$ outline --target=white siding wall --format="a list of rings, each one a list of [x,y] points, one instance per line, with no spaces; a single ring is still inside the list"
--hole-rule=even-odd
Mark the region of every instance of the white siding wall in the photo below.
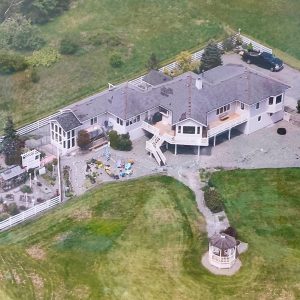
[[[283,119],[283,110],[273,114],[271,117],[270,114],[266,112],[264,112],[254,117],[250,118],[247,124],[245,131],[246,134],[249,134],[254,132],[265,127],[275,123]],[[259,122],[258,119],[259,115],[261,118],[261,120]]]

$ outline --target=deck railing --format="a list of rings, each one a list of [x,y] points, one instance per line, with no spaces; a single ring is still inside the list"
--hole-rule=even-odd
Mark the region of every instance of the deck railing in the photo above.
[[[1,222],[0,223],[0,231],[4,231],[9,229],[27,220],[32,218],[37,215],[61,203],[60,196],[58,196],[37,205],[20,213],[14,216],[12,216],[5,220]]]

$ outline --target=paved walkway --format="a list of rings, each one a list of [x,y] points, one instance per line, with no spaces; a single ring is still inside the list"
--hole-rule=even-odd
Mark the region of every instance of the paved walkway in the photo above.
[[[204,200],[204,194],[201,189],[205,185],[200,183],[199,169],[196,164],[193,168],[185,167],[180,168],[182,169],[176,170],[168,167],[168,175],[169,175],[177,179],[189,187],[195,194],[196,201],[197,203],[197,207],[204,217],[206,222],[206,229],[208,237],[210,237],[216,233],[218,233],[223,230],[224,230],[229,226],[229,222],[225,212],[222,212],[217,214],[213,214],[207,207]]]

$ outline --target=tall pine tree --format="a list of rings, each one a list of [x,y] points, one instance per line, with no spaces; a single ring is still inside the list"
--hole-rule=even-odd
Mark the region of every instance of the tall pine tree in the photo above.
[[[220,50],[214,42],[210,42],[205,49],[203,54],[201,58],[201,65],[200,70],[202,71],[206,71],[216,67],[222,65],[222,61],[221,54]]]
[[[17,165],[21,164],[21,151],[22,143],[19,138],[15,129],[14,123],[12,117],[8,117],[4,128],[4,138],[2,144],[2,152],[4,153],[5,157],[5,163],[8,165],[12,165],[16,164]]]

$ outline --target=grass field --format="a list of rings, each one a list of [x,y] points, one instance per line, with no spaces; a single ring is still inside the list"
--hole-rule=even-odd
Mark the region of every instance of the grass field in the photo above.
[[[57,47],[61,38],[67,33],[83,37],[99,33],[121,38],[122,43],[118,47],[110,46],[84,47],[77,56],[65,56],[55,65],[49,68],[40,68],[39,73],[41,78],[40,83],[24,85],[24,74],[20,73],[12,76],[0,76],[0,120],[7,114],[13,114],[18,125],[24,124],[47,115],[56,110],[82,97],[105,87],[109,81],[114,83],[137,76],[145,70],[144,66],[151,52],[155,52],[161,61],[171,59],[182,50],[203,47],[209,39],[217,39],[222,37],[229,27],[236,29],[241,28],[243,33],[250,35],[274,48],[279,48],[278,53],[293,64],[300,65],[296,59],[300,59],[300,33],[299,28],[300,12],[300,2],[296,0],[280,0],[271,2],[247,0],[243,1],[235,0],[220,1],[216,0],[179,0],[175,1],[167,0],[163,1],[155,0],[150,1],[132,0],[121,1],[113,0],[75,0],[71,9],[62,16],[41,27],[42,31],[50,46]],[[109,64],[109,57],[113,51],[121,53],[125,63],[120,69],[113,69]]]
[[[211,275],[201,265],[200,260],[207,247],[204,222],[196,207],[193,194],[190,190],[177,181],[168,177],[152,177],[130,182],[107,185],[91,192],[79,199],[71,201],[35,221],[6,233],[0,234],[0,299],[294,299],[300,297],[299,276],[299,201],[298,203],[300,170],[263,170],[261,171],[245,171],[219,172],[213,177],[213,181],[224,195],[229,217],[233,225],[237,227],[243,240],[249,242],[250,250],[240,258],[244,265],[238,274],[230,278]]]

